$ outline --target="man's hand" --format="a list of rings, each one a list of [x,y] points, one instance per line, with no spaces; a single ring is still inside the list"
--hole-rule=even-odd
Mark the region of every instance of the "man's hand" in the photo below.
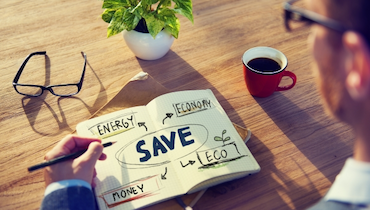
[[[96,176],[95,165],[98,159],[101,160],[105,160],[106,156],[103,152],[103,147],[100,139],[92,138],[81,137],[74,135],[69,135],[64,138],[50,151],[45,155],[45,160],[47,161],[60,156],[65,155],[82,150],[87,148],[86,152],[76,159],[70,160],[55,164],[44,169],[44,176],[46,187],[53,182],[70,179],[78,179],[83,180],[89,183],[94,187],[93,178]]]

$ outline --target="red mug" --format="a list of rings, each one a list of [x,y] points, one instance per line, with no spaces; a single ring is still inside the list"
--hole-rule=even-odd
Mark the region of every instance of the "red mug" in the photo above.
[[[266,97],[271,95],[276,91],[283,91],[288,90],[294,87],[296,83],[296,75],[289,71],[285,71],[288,63],[286,56],[281,52],[273,48],[267,47],[255,47],[246,51],[243,55],[242,59],[244,71],[244,78],[248,89],[251,94],[256,97]],[[270,59],[276,62],[279,66],[275,69],[267,69],[270,67],[264,66],[259,69],[251,65],[250,61],[255,59]],[[280,87],[279,84],[283,76],[287,76],[291,78],[293,83],[287,86]]]

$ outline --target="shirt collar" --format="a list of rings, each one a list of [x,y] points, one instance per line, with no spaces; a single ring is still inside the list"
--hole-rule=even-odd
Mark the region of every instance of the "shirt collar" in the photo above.
[[[352,158],[348,158],[345,163],[344,167],[336,178],[332,186],[327,193],[324,198],[325,200],[329,201],[329,200],[342,202],[356,204],[370,204],[370,163],[366,162],[357,161]]]

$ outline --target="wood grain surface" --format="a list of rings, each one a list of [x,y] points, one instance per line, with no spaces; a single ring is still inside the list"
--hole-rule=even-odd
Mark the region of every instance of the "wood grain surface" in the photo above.
[[[121,34],[106,39],[106,23],[100,19],[102,1],[81,0],[77,1],[67,0],[31,1],[14,0],[0,2],[0,89],[0,161],[0,209],[38,209],[43,196],[44,186],[42,170],[28,174],[27,167],[42,161],[45,154],[64,136],[74,131],[76,124],[87,119],[115,96],[132,76],[141,71],[148,72],[153,78],[170,91],[211,88],[232,121],[240,126],[252,129],[252,138],[247,144],[261,167],[261,173],[209,188],[193,209],[304,209],[316,202],[324,195],[343,165],[346,158],[352,155],[353,134],[347,126],[326,115],[315,85],[315,80],[310,70],[312,62],[306,45],[309,29],[287,34],[283,26],[282,0],[193,0],[194,24],[182,16],[179,39],[175,41],[168,54],[156,61],[145,61],[136,58],[125,44]],[[293,89],[283,92],[277,92],[266,98],[255,98],[250,95],[244,83],[241,57],[245,50],[256,46],[270,46],[282,51],[288,58],[288,69],[297,75],[298,81]],[[31,58],[20,78],[20,82],[44,85],[78,82],[83,62],[80,52],[84,51],[87,55],[88,64],[82,89],[78,95],[66,98],[58,97],[46,92],[41,97],[31,98],[17,94],[12,86],[13,79],[24,59],[30,52],[46,50],[48,55]],[[181,209],[174,199],[148,208],[153,209]],[[193,198],[184,196],[185,204]],[[281,83],[290,83],[288,79]]]

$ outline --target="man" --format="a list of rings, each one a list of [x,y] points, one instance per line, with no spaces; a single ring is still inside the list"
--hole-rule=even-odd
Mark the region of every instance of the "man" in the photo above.
[[[285,3],[286,23],[289,29],[290,21],[306,22],[313,23],[309,40],[309,45],[315,61],[314,72],[318,81],[319,89],[329,113],[352,127],[356,136],[353,151],[353,157],[347,160],[342,170],[327,193],[322,200],[309,209],[359,209],[370,208],[370,0],[306,0],[306,10],[295,6],[299,3],[295,0]]]
[[[87,209],[91,210],[95,209],[95,199],[91,187],[94,186],[93,179],[96,174],[95,169],[95,165],[98,159],[102,160],[106,159],[106,155],[102,153],[103,147],[99,139],[81,137],[72,135],[68,135],[63,139],[50,151],[45,155],[45,160],[49,160],[57,157],[75,152],[87,148],[87,151],[79,157],[72,160],[59,163],[45,168],[44,173],[46,187],[44,198],[40,209],[45,210],[49,209],[56,210],[66,210],[70,209],[74,210],[81,209]]]

